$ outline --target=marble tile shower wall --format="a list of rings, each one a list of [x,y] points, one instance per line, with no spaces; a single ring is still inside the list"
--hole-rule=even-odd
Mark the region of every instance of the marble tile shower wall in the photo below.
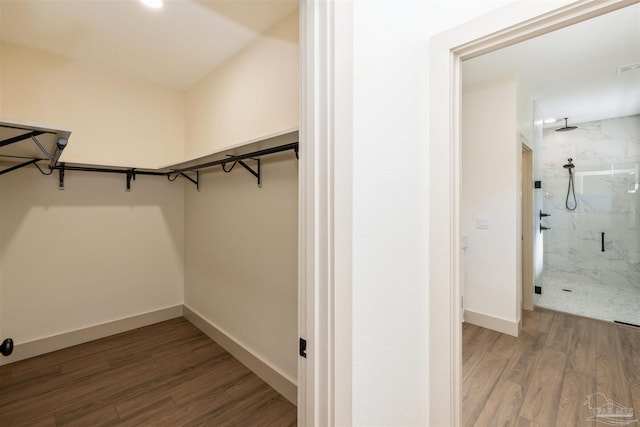
[[[607,287],[627,289],[636,288],[640,293],[640,190],[637,186],[640,166],[640,115],[625,117],[579,124],[577,130],[566,132],[555,132],[552,128],[545,131],[543,141],[543,208],[551,216],[544,219],[543,224],[552,228],[544,233],[544,271],[543,286],[547,278],[564,282],[603,285]],[[572,212],[565,207],[569,177],[568,170],[562,167],[571,157],[575,165],[574,172],[575,195],[577,200],[577,208]],[[601,232],[605,232],[605,252],[601,251]],[[572,206],[573,196],[569,200]]]

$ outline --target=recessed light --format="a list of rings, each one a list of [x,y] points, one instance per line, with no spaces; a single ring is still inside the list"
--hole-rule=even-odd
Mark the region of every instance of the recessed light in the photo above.
[[[144,5],[150,8],[155,9],[161,9],[163,6],[163,0],[140,0]]]

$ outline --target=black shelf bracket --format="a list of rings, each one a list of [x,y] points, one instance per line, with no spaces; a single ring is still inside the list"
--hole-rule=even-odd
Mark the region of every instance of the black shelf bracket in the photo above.
[[[58,168],[59,172],[59,185],[58,189],[60,190],[64,190],[64,184],[65,168],[65,164],[63,163],[61,163]]]
[[[261,187],[261,162],[259,158],[251,158],[257,162],[257,170],[255,170],[245,163],[243,159],[231,160],[229,162],[233,161],[233,164],[227,169],[226,162],[221,163],[222,168],[225,173],[230,173],[234,169],[237,164],[239,164],[245,169],[249,172],[255,177],[257,177],[258,187]]]
[[[179,176],[180,175],[186,179],[191,182],[196,186],[196,190],[199,191],[199,171],[196,171],[196,175],[195,180],[184,173],[183,172],[179,172]]]
[[[261,161],[259,158],[255,158],[257,159],[252,159],[257,162],[257,170],[252,169],[251,167],[246,164],[243,160],[238,160],[238,163],[245,169],[250,172],[253,176],[257,178],[257,181],[258,187],[262,187],[261,178]]]
[[[126,191],[129,192],[131,191],[131,184],[132,178],[135,182],[136,174],[135,170],[131,169],[126,171]]]

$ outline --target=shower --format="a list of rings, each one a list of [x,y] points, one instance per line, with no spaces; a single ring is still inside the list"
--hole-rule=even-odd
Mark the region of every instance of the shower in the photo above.
[[[559,121],[551,128],[543,128],[541,144],[540,191],[535,195],[541,200],[540,209],[552,215],[543,221],[553,229],[537,235],[542,254],[536,266],[534,306],[609,321],[640,325],[640,192],[634,190],[640,164],[639,146],[635,143],[640,140],[640,113],[636,115],[578,123],[577,119]],[[555,132],[574,124],[578,127],[574,130]],[[634,144],[631,151],[629,140]]]
[[[565,206],[567,210],[574,211],[577,207],[577,202],[575,194],[574,181],[573,169],[575,166],[572,158],[568,158],[568,163],[562,166],[569,171],[569,179],[567,193],[565,201]],[[573,207],[570,207],[570,201],[569,203],[570,193],[573,198],[573,204],[572,202]]]

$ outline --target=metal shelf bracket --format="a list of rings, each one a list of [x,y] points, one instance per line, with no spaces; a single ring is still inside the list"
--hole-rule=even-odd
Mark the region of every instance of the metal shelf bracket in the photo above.
[[[262,188],[261,177],[261,162],[259,158],[250,158],[257,162],[257,170],[255,170],[246,164],[243,159],[233,160],[233,163],[230,168],[226,169],[226,162],[221,163],[222,168],[225,173],[229,173],[235,168],[236,164],[240,164],[243,168],[250,172],[253,176],[257,178],[258,187]]]
[[[196,191],[200,191],[199,184],[199,171],[196,171],[196,175],[195,180],[184,173],[180,172],[179,174],[189,181],[193,183],[196,187]]]
[[[132,169],[126,171],[126,191],[129,192],[131,191],[131,182],[132,178],[135,182],[136,174],[134,169]]]
[[[256,158],[252,160],[255,160],[257,163],[257,170],[252,169],[251,167],[246,164],[243,160],[238,160],[238,163],[255,177],[256,177],[258,186],[260,188],[262,187],[261,178],[261,162],[260,158]]]
[[[61,163],[59,166],[58,170],[59,172],[59,185],[58,189],[60,190],[64,190],[64,183],[65,167],[65,163]]]

